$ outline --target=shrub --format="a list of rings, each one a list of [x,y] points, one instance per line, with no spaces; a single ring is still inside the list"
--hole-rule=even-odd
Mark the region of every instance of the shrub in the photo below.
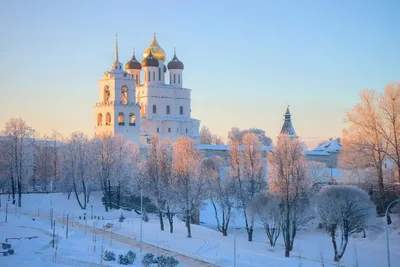
[[[119,222],[123,222],[125,219],[125,217],[121,211],[121,214],[118,220]]]
[[[150,264],[156,263],[156,261],[154,257],[154,254],[152,253],[146,253],[143,258],[141,264],[145,267],[149,267],[152,265]]]
[[[158,266],[163,267],[174,267],[178,265],[179,263],[179,261],[173,257],[169,256],[159,255],[156,260],[158,264]]]
[[[121,254],[120,253],[118,263],[122,265],[132,265],[134,261],[136,258],[136,254],[134,252],[130,251],[125,255],[125,256]]]
[[[106,261],[114,261],[116,260],[115,253],[111,251],[107,251],[107,249],[104,253],[103,259]]]

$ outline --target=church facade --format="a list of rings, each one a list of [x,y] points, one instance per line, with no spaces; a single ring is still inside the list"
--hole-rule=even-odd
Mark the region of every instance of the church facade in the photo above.
[[[120,135],[137,144],[143,144],[148,143],[152,135],[157,135],[160,140],[168,139],[173,141],[180,136],[185,136],[199,142],[199,133],[200,121],[191,117],[191,89],[183,87],[183,76],[184,64],[178,59],[175,51],[171,60],[166,64],[167,57],[165,52],[158,43],[154,32],[153,40],[143,53],[143,60],[139,63],[134,52],[131,59],[124,65],[119,61],[118,48],[118,41],[116,39],[115,58],[110,71],[106,71],[99,81],[99,100],[94,107],[94,124],[95,134],[110,133],[114,135]]]

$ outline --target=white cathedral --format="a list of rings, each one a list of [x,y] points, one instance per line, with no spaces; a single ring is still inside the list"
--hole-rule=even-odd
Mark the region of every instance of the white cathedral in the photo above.
[[[166,54],[157,41],[155,32],[149,47],[144,50],[142,64],[137,60],[134,52],[131,60],[126,63],[124,68],[123,64],[119,62],[118,51],[118,39],[116,39],[115,58],[110,71],[106,71],[99,83],[99,100],[94,107],[95,135],[107,132],[116,135],[120,135],[137,144],[143,144],[148,143],[152,135],[157,135],[160,140],[168,139],[173,141],[180,136],[186,136],[199,142],[199,133],[200,121],[191,117],[191,100],[190,96],[191,90],[183,87],[183,74],[184,64],[177,58],[175,50],[172,60],[165,66]],[[165,78],[168,70],[168,84]]]

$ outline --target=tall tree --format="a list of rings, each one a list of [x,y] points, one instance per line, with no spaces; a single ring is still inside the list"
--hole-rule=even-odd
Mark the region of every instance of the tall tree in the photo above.
[[[205,179],[198,173],[198,169],[201,158],[200,152],[195,147],[193,140],[183,137],[179,137],[173,145],[174,152],[173,153],[173,170],[176,181],[174,182],[180,196],[180,204],[185,217],[187,230],[187,237],[192,238],[190,225],[191,219],[199,209],[203,199],[205,198],[205,190],[206,186]]]
[[[346,135],[342,139],[344,159],[352,161],[354,157],[359,159],[364,168],[369,167],[374,167],[376,174],[376,179],[379,191],[378,194],[379,203],[378,207],[378,211],[384,211],[387,203],[385,191],[383,168],[385,161],[385,151],[388,151],[388,142],[382,135],[380,130],[383,123],[382,118],[379,113],[378,104],[379,100],[375,90],[361,90],[360,97],[361,102],[355,105],[352,110],[346,112],[346,117],[349,127]],[[352,155],[352,157],[346,156],[346,154]]]
[[[9,160],[10,166],[10,177],[13,195],[13,202],[15,205],[15,188],[18,192],[18,207],[22,207],[22,189],[24,181],[28,176],[28,174],[31,170],[32,166],[32,160],[34,137],[35,132],[33,128],[26,124],[26,122],[20,118],[10,118],[6,123],[5,127],[2,133],[5,139],[5,144],[8,149],[8,152],[10,156]]]
[[[270,137],[266,136],[266,134],[264,130],[256,128],[252,128],[240,130],[238,127],[234,127],[229,131],[228,136],[228,140],[232,141],[237,139],[240,142],[242,142],[243,137],[248,133],[252,133],[258,136],[259,139],[262,144],[267,146],[271,145],[272,141],[272,139]]]
[[[217,229],[224,235],[222,236],[227,236],[229,224],[231,217],[231,212],[234,205],[235,196],[235,192],[234,181],[229,177],[222,177],[224,165],[226,164],[222,157],[216,156],[214,157],[204,158],[201,163],[201,175],[206,179],[208,186],[208,196],[213,207],[216,220],[217,224]]]
[[[311,182],[307,170],[307,165],[302,153],[304,148],[298,139],[293,139],[285,135],[281,135],[278,139],[277,144],[269,160],[269,177],[268,181],[270,190],[279,198],[281,204],[282,220],[281,226],[285,247],[285,257],[289,257],[290,252],[293,248],[293,244],[297,231],[311,218],[308,212],[309,196],[309,190],[311,186]]]

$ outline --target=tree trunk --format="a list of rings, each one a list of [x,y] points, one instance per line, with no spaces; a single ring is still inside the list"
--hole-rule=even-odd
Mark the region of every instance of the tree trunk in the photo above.
[[[118,188],[117,193],[118,191],[117,196],[117,209],[120,209],[121,192],[120,189],[121,185],[120,184],[120,180],[118,183]]]
[[[15,183],[14,178],[12,173],[11,172],[10,179],[11,177],[12,191],[12,196],[13,200],[12,204],[15,204]]]
[[[253,232],[253,227],[250,227],[247,232],[248,234],[248,241],[251,242],[252,242]]]
[[[111,186],[109,178],[108,180],[108,194],[109,208],[111,211],[112,207],[112,201]]]
[[[18,179],[18,207],[21,207],[22,205],[22,182],[20,176]]]
[[[336,233],[335,228],[336,230],[336,226],[335,225],[331,225],[330,228],[330,230],[332,241],[333,246],[334,250],[334,261],[337,262],[340,260],[337,249],[336,239],[335,237]]]
[[[223,236],[227,236],[227,227],[226,229],[223,225],[222,228],[222,232]]]
[[[167,210],[167,216],[169,223],[170,229],[170,233],[173,233],[173,215],[170,211],[168,207]]]
[[[186,225],[188,234],[187,237],[190,238],[193,236],[191,234],[190,221],[191,218],[189,210],[186,210]]]
[[[159,213],[160,227],[161,231],[164,231],[164,225],[162,212],[160,209]]]

